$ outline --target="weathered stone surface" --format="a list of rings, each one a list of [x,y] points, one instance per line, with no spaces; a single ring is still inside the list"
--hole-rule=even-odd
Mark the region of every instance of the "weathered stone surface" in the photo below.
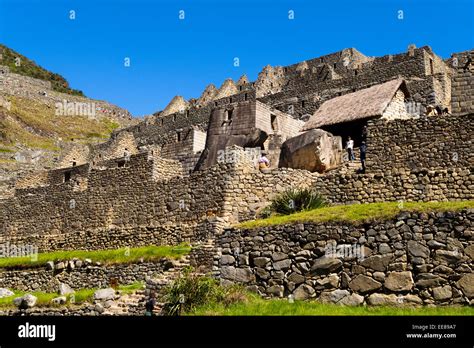
[[[279,261],[273,263],[273,268],[276,270],[280,270],[285,271],[289,269],[291,265],[291,260],[288,259]]]
[[[433,296],[435,300],[439,300],[441,301],[449,299],[452,297],[452,290],[451,286],[447,285],[444,285],[446,286],[433,288]]]
[[[360,261],[360,263],[362,266],[370,268],[375,271],[385,271],[393,257],[392,255],[374,255]]]
[[[233,266],[225,266],[221,267],[221,277],[229,280],[238,282],[247,283],[254,281],[255,281],[255,276],[249,268],[237,268]]]
[[[221,258],[221,264],[224,265],[229,265],[234,264],[235,260],[235,258],[231,255],[223,255]]]
[[[281,149],[280,162],[280,167],[285,167],[299,169],[305,169],[314,172],[323,172],[335,167],[341,163],[341,141],[340,137],[335,137],[331,134],[320,129],[312,129],[289,139],[284,142]]]
[[[322,275],[331,273],[339,270],[342,266],[342,261],[336,258],[326,257],[322,257],[315,260],[311,267],[311,273],[317,275]]]
[[[283,297],[284,287],[280,285],[273,285],[266,289],[266,293],[270,295],[278,297]]]
[[[447,281],[439,276],[429,273],[421,273],[416,277],[416,281],[415,283],[417,287],[424,288],[429,288],[436,287],[445,283]]]
[[[460,252],[456,251],[440,250],[436,250],[435,253],[435,259],[438,260],[447,262],[449,264],[454,264],[462,260],[462,256]]]
[[[473,259],[474,261],[474,244],[471,244],[464,249],[464,253],[470,257],[472,261]]]
[[[339,276],[336,274],[332,274],[322,279],[320,279],[316,281],[318,289],[319,288],[323,288],[328,289],[337,287],[339,282]]]
[[[18,307],[26,308],[30,308],[34,307],[37,301],[37,297],[31,294],[25,294],[24,296],[15,298],[13,301],[14,304]]]
[[[388,294],[374,293],[367,297],[367,302],[369,305],[378,306],[395,306],[399,305],[401,301],[399,301],[397,295],[393,294]]]
[[[257,257],[253,259],[253,262],[256,267],[264,267],[270,262],[270,258],[266,257]]]
[[[66,303],[67,302],[67,298],[64,296],[60,296],[58,297],[54,298],[50,301],[54,304],[57,305],[62,305]]]
[[[293,294],[296,301],[297,300],[305,300],[309,298],[314,296],[315,292],[315,290],[310,286],[306,284],[302,284],[297,288],[296,289]]]
[[[305,281],[305,277],[299,273],[293,272],[288,276],[288,280],[294,283],[295,284],[299,284],[304,282]]]
[[[364,301],[364,297],[358,294],[354,293],[353,293],[350,295],[345,297],[338,302],[338,304],[344,305],[347,306],[356,306],[361,305]]]
[[[381,283],[377,281],[370,277],[363,275],[358,275],[349,283],[349,287],[354,291],[362,294],[374,291],[380,288],[382,285]]]
[[[457,284],[462,291],[465,296],[469,298],[469,299],[474,298],[474,274],[470,273],[463,276],[457,283]]]
[[[68,284],[64,283],[60,283],[59,286],[59,294],[61,295],[65,295],[75,293],[75,292]]]
[[[420,243],[415,241],[410,240],[407,244],[407,248],[410,255],[416,257],[427,258],[430,254],[430,252],[428,248]]]
[[[108,288],[104,289],[100,289],[94,292],[94,300],[100,301],[104,301],[114,299],[115,297],[115,290],[112,288]]]
[[[14,292],[13,292],[8,289],[4,288],[0,288],[0,298],[9,297],[14,295]]]
[[[276,252],[272,253],[272,257],[271,255],[273,261],[278,261],[283,260],[288,258],[288,254],[280,252]]]
[[[345,290],[338,289],[333,291],[327,292],[322,292],[319,297],[319,301],[327,303],[336,303],[338,302],[345,297],[351,294],[348,290]]]
[[[46,264],[46,269],[49,270],[54,270],[54,262],[52,261],[48,261]]]
[[[408,271],[402,272],[391,272],[385,280],[384,284],[385,288],[391,291],[395,292],[399,292],[408,291],[412,289],[414,282],[412,277],[412,273]]]

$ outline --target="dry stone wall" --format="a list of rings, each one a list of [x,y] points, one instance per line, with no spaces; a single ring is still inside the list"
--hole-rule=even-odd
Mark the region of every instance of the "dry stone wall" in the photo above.
[[[150,262],[110,265],[104,266],[92,264],[87,264],[81,261],[72,262],[74,268],[70,269],[68,261],[66,268],[59,270],[50,270],[45,267],[36,269],[16,270],[0,270],[0,284],[4,287],[21,291],[25,291],[58,292],[60,283],[68,284],[73,290],[89,288],[107,288],[113,283],[120,285],[125,285],[137,282],[144,282],[146,278],[156,276],[171,266],[169,260],[163,260],[158,262]]]
[[[402,212],[397,217],[385,221],[357,224],[340,222],[310,223],[267,227],[245,230],[229,228],[217,239],[214,271],[223,284],[239,283],[267,297],[285,297],[291,294],[296,299],[317,298],[324,302],[352,305],[447,304],[474,304],[474,276],[472,272],[474,253],[474,209],[457,212],[415,213]]]
[[[459,116],[443,116],[421,117],[417,119],[397,120],[388,121],[382,120],[369,121],[368,127],[367,150],[367,161],[366,165],[369,172],[381,172],[396,171],[402,168],[415,169],[427,168],[434,169],[463,167],[471,169],[474,164],[474,145],[473,140],[474,128],[474,114]]]

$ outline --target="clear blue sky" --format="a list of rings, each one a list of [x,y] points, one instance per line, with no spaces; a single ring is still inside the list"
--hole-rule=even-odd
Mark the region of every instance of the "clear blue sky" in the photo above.
[[[337,51],[347,47],[354,47],[367,55],[374,56],[403,52],[411,42],[418,46],[429,45],[441,56],[448,57],[453,52],[474,48],[474,0],[339,0],[335,1],[297,0],[57,0],[0,0],[0,42],[29,57],[45,68],[61,74],[68,80],[73,88],[81,89],[88,96],[109,101],[126,108],[137,116],[154,112],[164,108],[174,95],[182,95],[186,98],[198,97],[207,84],[214,83],[218,87],[228,77],[236,78],[245,73],[253,80],[264,65],[286,65]],[[76,20],[69,20],[69,10],[76,11]],[[288,20],[288,10],[294,10],[295,20]],[[131,67],[124,67],[125,56],[131,59]],[[179,10],[185,10],[185,20],[179,20]],[[240,67],[234,67],[234,57],[240,58]],[[403,11],[404,20],[397,19],[399,10]]]

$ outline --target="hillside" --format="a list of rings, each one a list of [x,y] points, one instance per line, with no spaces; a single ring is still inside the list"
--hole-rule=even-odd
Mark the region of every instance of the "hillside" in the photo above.
[[[1,44],[0,45],[0,65],[6,66],[9,68],[10,72],[29,77],[51,82],[52,89],[59,92],[75,95],[84,96],[83,92],[79,90],[71,89],[66,79],[60,75],[49,71],[39,66],[33,61],[11,49]]]
[[[12,186],[13,181],[21,172],[54,168],[56,160],[61,156],[61,152],[72,143],[95,144],[106,141],[114,130],[131,125],[136,122],[127,110],[104,101],[95,100],[84,97],[81,92],[70,88],[65,78],[58,74],[45,70],[27,58],[1,45],[2,53],[0,64],[0,195]],[[14,65],[16,56],[20,57],[21,66]]]

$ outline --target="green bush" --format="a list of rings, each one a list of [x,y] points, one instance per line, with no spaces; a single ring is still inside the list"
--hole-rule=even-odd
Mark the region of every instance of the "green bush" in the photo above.
[[[271,211],[277,214],[286,215],[301,211],[305,211],[328,206],[323,196],[311,189],[305,188],[306,189],[290,188],[275,197],[272,201],[270,208]]]
[[[192,268],[188,268],[184,272],[181,277],[176,280],[169,286],[165,290],[164,300],[165,304],[163,310],[166,315],[176,315],[193,310],[194,308],[208,303],[222,300],[224,296],[224,292],[215,279],[209,277],[201,276],[192,273]]]

